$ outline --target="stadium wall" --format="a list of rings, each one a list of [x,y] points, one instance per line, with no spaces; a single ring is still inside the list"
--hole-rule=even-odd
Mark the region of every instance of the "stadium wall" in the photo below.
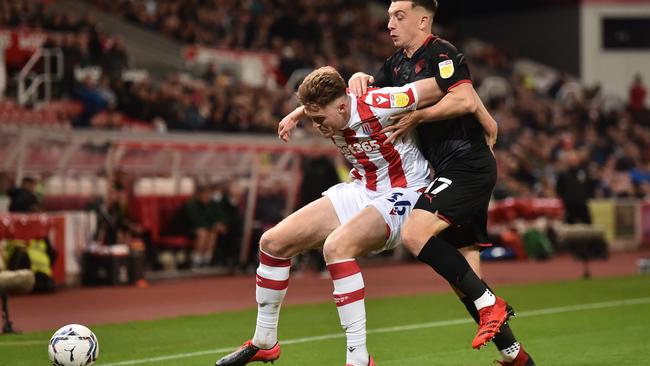
[[[581,43],[581,76],[584,82],[591,84],[598,83],[602,84],[605,90],[624,96],[628,96],[628,90],[636,73],[641,75],[646,84],[650,81],[650,48],[624,49],[606,50],[603,43],[603,22],[605,18],[650,18],[650,1],[611,1],[589,1],[584,3],[580,9]]]
[[[506,50],[516,50],[518,56],[524,56],[577,76],[580,70],[579,7],[576,3],[563,6],[554,6],[536,9],[530,9],[508,12],[509,11],[459,18],[458,29],[463,36],[475,37],[493,44]]]

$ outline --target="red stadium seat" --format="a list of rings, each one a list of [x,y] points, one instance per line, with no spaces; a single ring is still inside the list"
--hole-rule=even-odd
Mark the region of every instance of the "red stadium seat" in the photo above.
[[[192,242],[188,237],[179,235],[162,235],[163,228],[170,227],[175,214],[189,198],[188,196],[140,196],[133,199],[131,207],[133,216],[145,230],[149,231],[154,245],[167,248],[186,248],[191,246]]]

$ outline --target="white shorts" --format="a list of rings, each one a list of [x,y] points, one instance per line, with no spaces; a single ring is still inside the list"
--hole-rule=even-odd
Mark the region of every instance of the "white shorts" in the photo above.
[[[376,208],[384,219],[390,231],[387,238],[385,247],[373,253],[377,253],[387,250],[392,249],[401,244],[400,234],[402,225],[412,210],[421,194],[416,189],[395,188],[380,193],[367,190],[363,184],[358,181],[349,183],[341,183],[331,187],[327,191],[323,192],[323,196],[328,197],[332,202],[338,217],[342,225],[347,222],[359,213],[367,206],[372,206]]]

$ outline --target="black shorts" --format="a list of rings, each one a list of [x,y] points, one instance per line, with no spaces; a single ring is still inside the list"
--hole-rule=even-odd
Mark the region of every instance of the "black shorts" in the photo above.
[[[497,178],[496,162],[490,150],[486,148],[452,163],[444,171],[436,172],[434,180],[427,189],[420,197],[414,208],[436,213],[439,217],[449,223],[450,227],[440,234],[440,238],[459,248],[474,245],[487,246],[491,245],[487,233],[487,222],[488,206]]]

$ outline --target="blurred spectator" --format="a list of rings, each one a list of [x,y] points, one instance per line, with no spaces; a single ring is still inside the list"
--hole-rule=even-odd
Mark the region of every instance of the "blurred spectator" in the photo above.
[[[214,189],[206,185],[198,187],[194,197],[184,204],[181,210],[180,219],[185,225],[187,235],[193,239],[193,251],[191,259],[193,267],[207,266],[212,262],[214,249],[217,244],[218,234],[226,232],[226,220],[225,213],[221,206],[213,200],[213,195]]]
[[[55,284],[53,278],[52,266],[56,259],[57,253],[47,238],[38,238],[27,240],[7,240],[5,251],[5,255],[7,259],[7,269],[12,270],[29,269],[34,273],[35,279],[35,284],[32,291],[36,293],[53,292],[55,289]]]
[[[337,170],[330,156],[313,154],[303,157],[302,162],[302,166],[303,178],[301,183],[299,208],[303,207],[312,202],[322,197],[323,192],[340,182]],[[321,249],[313,249],[304,254],[318,272],[326,273],[326,266]],[[305,267],[301,263],[300,267]]]
[[[36,212],[40,211],[40,201],[36,193],[37,181],[34,177],[26,177],[22,179],[21,186],[17,188],[10,189],[8,194],[11,198],[9,209],[10,212],[25,213]]]
[[[580,223],[587,224],[591,224],[592,220],[587,203],[589,196],[590,186],[591,182],[587,170],[581,160],[580,153],[574,150],[570,150],[563,153],[562,162],[563,168],[560,173],[557,180],[556,190],[564,205],[566,217],[565,222],[569,224],[575,224]]]
[[[641,110],[645,108],[645,102],[647,91],[644,85],[640,74],[637,74],[634,79],[634,81],[630,88],[629,95],[629,107],[633,110]]]
[[[105,51],[103,51],[102,60],[104,75],[111,79],[117,79],[122,77],[122,72],[129,67],[129,61],[127,52],[121,37],[115,37]]]
[[[215,249],[213,263],[217,265],[224,265],[232,269],[239,263],[239,253],[243,230],[243,218],[240,211],[239,201],[242,197],[237,195],[233,188],[234,183],[230,182],[217,187],[213,195],[214,202],[223,210],[225,222],[224,223],[224,230],[218,234],[218,244]]]
[[[96,230],[94,237],[95,242],[105,245],[124,244],[130,244],[133,236],[139,235],[141,231],[137,223],[130,220],[127,214],[128,206],[128,195],[123,189],[111,187],[107,193],[105,198],[99,198],[89,206],[89,209],[95,213],[97,219]]]
[[[91,123],[91,119],[97,114],[107,109],[109,105],[111,94],[106,92],[106,89],[102,86],[98,86],[97,82],[89,75],[85,77],[84,82],[78,88],[76,92],[76,99],[80,101],[83,105],[83,110],[73,123],[75,127],[89,127]]]

